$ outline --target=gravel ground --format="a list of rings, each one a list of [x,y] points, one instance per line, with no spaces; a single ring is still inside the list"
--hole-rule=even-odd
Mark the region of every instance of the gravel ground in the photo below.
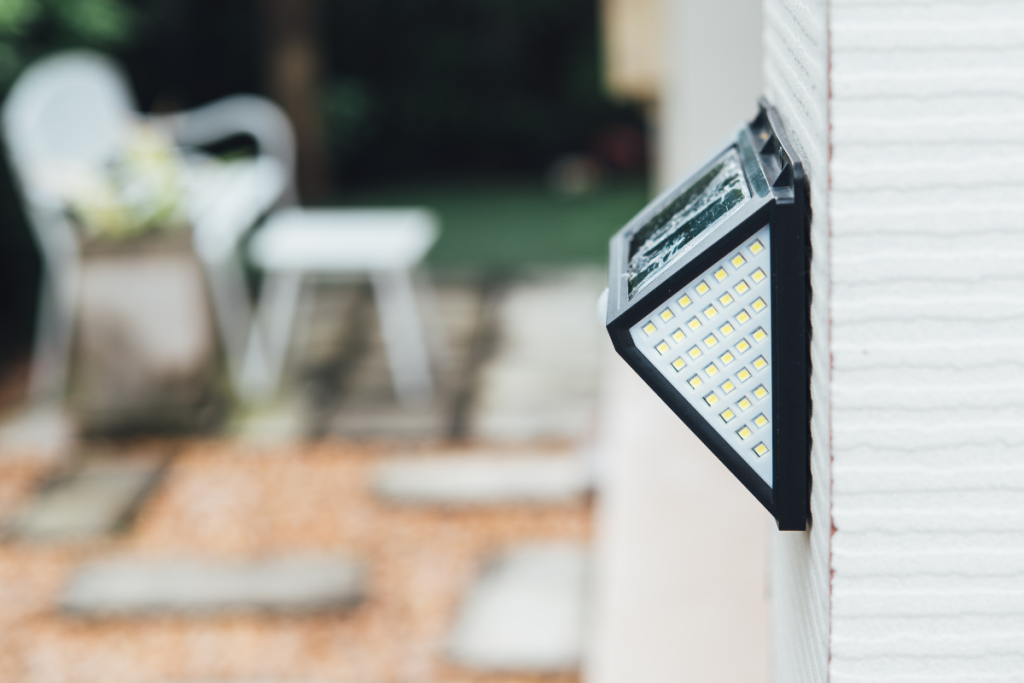
[[[369,467],[388,453],[408,455],[409,449],[330,443],[265,450],[224,442],[184,443],[168,473],[127,534],[113,540],[72,546],[0,544],[0,679],[6,683],[158,683],[168,681],[314,681],[348,683],[576,683],[578,676],[541,677],[475,674],[446,663],[440,650],[460,595],[468,585],[479,560],[510,541],[586,540],[591,534],[590,508],[584,504],[530,510],[521,507],[479,512],[416,511],[391,508],[372,499],[368,492]],[[177,555],[236,558],[316,550],[345,551],[365,560],[370,572],[369,600],[348,615],[308,617],[249,616],[87,621],[64,617],[52,611],[53,600],[75,566],[84,559],[116,554]],[[0,515],[7,516],[47,473],[40,465],[0,464]]]

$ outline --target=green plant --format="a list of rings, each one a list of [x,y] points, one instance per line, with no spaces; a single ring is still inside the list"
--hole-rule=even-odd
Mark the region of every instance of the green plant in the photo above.
[[[124,0],[0,0],[0,87],[6,87],[28,62],[54,49],[74,47],[88,47],[107,49],[121,46],[130,41],[136,20],[136,9]]]

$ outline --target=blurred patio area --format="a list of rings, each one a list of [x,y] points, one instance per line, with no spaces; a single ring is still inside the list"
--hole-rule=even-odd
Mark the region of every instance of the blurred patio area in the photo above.
[[[556,574],[588,553],[591,525],[592,452],[601,358],[606,343],[594,309],[605,275],[599,266],[533,266],[506,275],[443,269],[433,275],[433,298],[424,303],[439,388],[435,400],[410,410],[395,400],[371,294],[365,283],[343,282],[319,286],[303,299],[281,391],[272,402],[231,412],[214,434],[73,438],[59,452],[6,447],[0,460],[0,606],[0,679],[21,683],[52,681],[336,681],[340,682],[577,681],[583,645],[584,578],[571,579],[558,590],[580,593],[560,616],[558,602],[541,601],[555,613],[496,615],[504,624],[489,642],[472,642],[492,617],[475,615],[471,597],[506,552],[553,556]],[[97,562],[143,563],[150,575],[185,558],[217,565],[340,555],[361,569],[354,595],[342,605],[326,594],[297,609],[258,602],[276,589],[264,585],[253,603],[181,608],[155,587],[157,606],[123,614],[97,598],[85,608],[69,606],[76,583]],[[556,625],[539,646],[514,643],[546,621]],[[293,585],[304,580],[281,570],[281,581]]]

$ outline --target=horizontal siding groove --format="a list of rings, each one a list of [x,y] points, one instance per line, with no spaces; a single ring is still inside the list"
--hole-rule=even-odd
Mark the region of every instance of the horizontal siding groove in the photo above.
[[[980,143],[997,144],[1024,142],[1024,115],[1000,115],[988,117],[974,116],[935,118],[924,118],[914,115],[894,116],[884,119],[873,119],[858,115],[846,115],[836,114],[833,119],[837,130],[842,131],[834,136],[835,142],[856,143],[869,148],[885,147],[891,144],[905,145],[920,143],[929,143],[933,145],[960,145]]]
[[[986,68],[932,71],[858,71],[854,74],[846,74],[834,70],[832,79],[833,95],[837,100],[914,99],[955,95],[1006,95],[1018,98],[1024,97],[1024,77],[1019,69],[1003,69],[990,67]]]
[[[945,52],[958,49],[1001,50],[1024,47],[1024,21],[975,20],[959,21],[956,25],[937,21],[893,23],[871,22],[845,22],[843,31],[834,38],[832,47],[834,54],[849,51],[941,50]]]
[[[915,467],[897,466],[893,467],[881,466],[870,467],[842,465],[833,468],[833,491],[846,493],[869,492],[952,491],[987,490],[1024,490],[1024,466],[933,467],[922,465]]]
[[[972,532],[1012,531],[1024,525],[1024,510],[1004,510],[1000,509],[986,510],[969,509],[926,511],[910,508],[879,511],[848,508],[845,504],[833,506],[833,518],[836,528],[845,532],[861,533],[871,531],[883,531],[895,534],[908,534],[921,531],[945,531]]]
[[[832,652],[834,656],[852,660],[873,658],[883,656],[917,657],[926,658],[940,655],[945,658],[961,657],[975,659],[998,655],[1015,655],[1020,652],[1020,643],[1024,641],[1024,632],[1008,633],[992,632],[957,636],[934,636],[924,633],[917,635],[898,635],[880,639],[859,638],[849,639],[834,634],[832,640]]]
[[[995,551],[985,552],[974,551],[969,555],[958,553],[921,553],[914,555],[891,556],[872,554],[847,556],[840,552],[835,553],[833,557],[834,568],[849,578],[856,579],[887,577],[909,581],[921,577],[956,577],[974,582],[977,578],[994,577],[1011,577],[1024,573],[1024,553],[1002,554]]]
[[[894,161],[889,164],[848,163],[832,161],[833,190],[863,190],[881,189],[892,191],[911,189],[917,190],[956,187],[961,189],[975,187],[1016,192],[1024,182],[1024,168],[1010,160],[989,158],[970,162],[959,161],[937,162],[904,162]]]

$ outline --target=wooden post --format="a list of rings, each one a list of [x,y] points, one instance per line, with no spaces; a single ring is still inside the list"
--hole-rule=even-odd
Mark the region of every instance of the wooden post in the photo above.
[[[329,174],[323,150],[323,129],[317,100],[320,73],[319,54],[319,38],[316,27],[316,0],[262,0],[261,4],[266,52],[265,74],[268,94],[282,106],[290,118],[295,130],[297,143],[297,171],[300,194],[306,199],[314,201],[325,197],[330,189]]]

